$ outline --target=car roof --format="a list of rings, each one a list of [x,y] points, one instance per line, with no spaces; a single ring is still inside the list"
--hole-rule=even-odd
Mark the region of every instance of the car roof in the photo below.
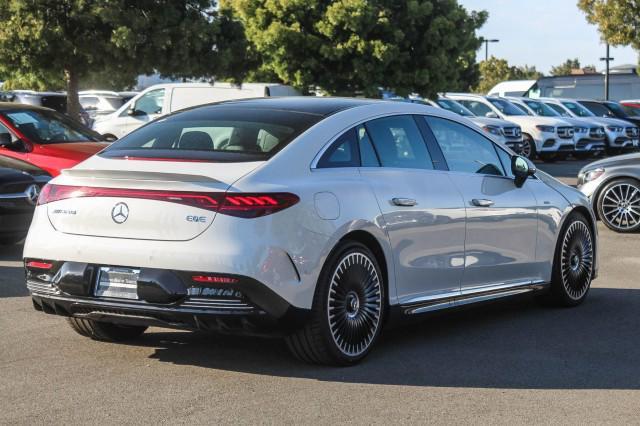
[[[315,97],[313,96],[293,96],[289,97],[266,97],[224,101],[216,103],[203,105],[191,108],[188,110],[208,108],[247,108],[286,111],[324,116],[328,116],[341,111],[355,107],[391,101],[384,101],[372,99],[360,98]]]
[[[49,108],[42,107],[14,102],[0,102],[0,111],[19,110],[27,110],[48,111],[52,110]]]

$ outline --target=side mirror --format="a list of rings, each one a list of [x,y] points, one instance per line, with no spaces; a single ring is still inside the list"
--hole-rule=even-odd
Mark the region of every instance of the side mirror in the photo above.
[[[135,116],[136,114],[135,106],[133,105],[132,105],[128,108],[127,113],[130,116]]]
[[[485,115],[485,117],[490,118],[499,118],[497,114],[493,112],[487,112]]]
[[[7,147],[13,144],[13,141],[12,137],[10,133],[0,133],[0,147]]]
[[[511,168],[512,172],[515,177],[514,182],[517,187],[522,187],[528,177],[536,173],[536,168],[528,161],[523,157],[516,155],[512,157],[511,164]]]

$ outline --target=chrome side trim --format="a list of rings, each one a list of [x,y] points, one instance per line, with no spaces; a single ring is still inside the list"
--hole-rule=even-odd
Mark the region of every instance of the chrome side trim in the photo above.
[[[494,284],[487,286],[480,286],[434,296],[429,296],[413,299],[406,303],[400,305],[402,312],[406,315],[412,315],[480,302],[541,290],[549,284],[541,280],[534,281],[526,281],[514,283],[508,283]]]

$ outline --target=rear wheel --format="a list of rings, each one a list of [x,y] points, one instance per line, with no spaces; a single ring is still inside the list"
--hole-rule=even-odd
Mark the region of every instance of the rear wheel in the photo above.
[[[147,327],[141,326],[126,326],[96,321],[88,319],[69,317],[67,320],[72,329],[81,335],[97,340],[115,342],[133,339],[144,333]]]
[[[379,336],[383,324],[385,294],[381,271],[374,255],[364,244],[348,241],[339,245],[327,261],[318,281],[310,319],[306,325],[286,338],[287,345],[294,355],[305,362],[332,365],[351,365],[357,363],[367,355]]]
[[[554,258],[551,287],[549,293],[544,295],[542,299],[555,305],[566,306],[576,306],[583,302],[590,288],[595,258],[594,242],[592,229],[584,216],[579,213],[573,213],[567,220],[560,235]]]
[[[609,183],[601,190],[597,200],[597,208],[599,217],[607,227],[617,232],[626,233],[639,231],[640,227],[640,182],[632,179],[618,179]]]

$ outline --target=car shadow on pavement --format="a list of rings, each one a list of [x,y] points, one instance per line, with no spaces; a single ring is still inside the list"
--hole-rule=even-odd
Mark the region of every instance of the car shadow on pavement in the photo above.
[[[594,288],[583,306],[574,309],[542,308],[530,298],[493,304],[428,319],[418,324],[386,331],[371,354],[360,364],[346,369],[307,365],[292,358],[281,340],[176,332],[150,332],[131,344],[156,348],[151,358],[174,364],[273,376],[294,377],[333,382],[421,386],[537,389],[640,389],[640,316],[636,314],[640,301],[640,291],[636,290]]]
[[[0,298],[9,297],[17,297],[29,295],[24,278],[24,271],[22,261],[22,255],[23,245],[18,245],[4,246],[0,244]]]

